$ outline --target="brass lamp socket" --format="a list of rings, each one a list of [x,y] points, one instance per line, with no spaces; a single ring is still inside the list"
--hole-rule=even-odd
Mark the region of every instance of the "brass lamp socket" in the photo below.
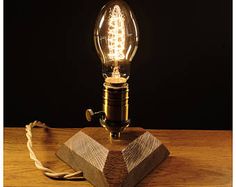
[[[129,91],[127,83],[120,84],[116,84],[116,85],[105,82],[103,85],[103,110],[105,114],[105,118],[100,118],[100,122],[103,127],[107,129],[110,133],[110,136],[115,139],[120,137],[120,133],[127,127],[129,126],[130,122],[129,118],[128,117],[128,111],[129,107],[128,102],[129,97],[128,94]]]

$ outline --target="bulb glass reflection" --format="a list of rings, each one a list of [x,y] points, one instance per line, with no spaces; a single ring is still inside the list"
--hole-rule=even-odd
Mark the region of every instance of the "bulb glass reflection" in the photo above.
[[[130,64],[137,50],[138,44],[138,28],[136,20],[134,15],[127,3],[122,0],[111,0],[102,8],[100,13],[97,19],[94,31],[94,38],[96,49],[102,62],[102,71],[105,82],[114,83],[125,83],[129,77],[130,73]]]

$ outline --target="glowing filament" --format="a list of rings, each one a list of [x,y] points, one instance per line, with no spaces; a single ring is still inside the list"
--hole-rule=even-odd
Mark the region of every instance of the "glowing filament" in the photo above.
[[[109,52],[108,54],[109,58],[115,62],[116,62],[125,58],[124,52],[125,46],[125,29],[124,22],[125,20],[120,8],[118,5],[115,5],[110,14],[110,17],[108,23],[108,46]]]

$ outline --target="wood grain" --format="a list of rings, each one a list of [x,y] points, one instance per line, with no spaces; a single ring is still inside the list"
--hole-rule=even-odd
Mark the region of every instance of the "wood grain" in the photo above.
[[[91,127],[89,128],[84,128],[78,132],[65,142],[62,146],[56,153],[59,158],[77,171],[77,170],[82,171],[86,179],[97,187],[133,187],[139,182],[150,172],[165,159],[169,156],[169,152],[163,144],[155,137],[144,129],[135,127],[129,128],[123,133],[119,139],[111,139],[107,130],[106,132],[103,127]]]
[[[165,144],[172,153],[162,164],[139,183],[138,187],[145,186],[156,187],[161,186],[178,187],[183,186],[194,187],[198,186],[211,187],[215,187],[219,186],[228,187],[232,186],[232,131],[216,131],[186,130],[148,130]],[[83,187],[92,186],[86,181],[58,181],[47,178],[39,171],[35,167],[33,161],[30,160],[26,146],[25,128],[4,128],[4,186],[10,186],[39,187],[48,186],[53,187],[60,186],[64,186],[68,187],[77,185]],[[46,166],[59,171],[65,171],[72,170],[55,156],[55,152],[59,149],[60,145],[76,133],[79,129],[53,129],[46,131],[43,129],[37,128],[33,130],[33,148],[38,157]]]
[[[105,164],[106,158],[108,154],[109,150],[108,150],[102,145],[98,143],[92,138],[86,134],[80,131],[79,132],[72,136],[69,142],[68,140],[65,144],[71,151],[73,148],[74,153],[81,156],[83,158],[89,163],[101,171],[103,171],[103,169]],[[78,142],[79,139],[79,144]]]
[[[160,146],[161,142],[150,134],[149,132],[145,132],[142,136],[139,137],[129,144],[126,148],[122,150],[122,152],[127,168],[128,172],[129,172],[133,169],[145,159],[147,155],[149,155],[153,152]],[[154,160],[153,162],[155,162]]]

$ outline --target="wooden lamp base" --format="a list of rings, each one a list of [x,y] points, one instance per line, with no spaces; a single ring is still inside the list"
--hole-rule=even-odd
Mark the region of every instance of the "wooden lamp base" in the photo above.
[[[100,187],[115,186],[130,187],[134,186],[143,179],[146,175],[166,158],[168,157],[169,153],[168,149],[157,139],[150,133],[141,128],[128,127],[121,135],[120,140],[114,140],[109,137],[109,132],[105,131],[104,128],[84,128],[77,133],[64,143],[56,153],[59,158],[65,162],[75,170],[82,170],[85,178],[94,185]]]

